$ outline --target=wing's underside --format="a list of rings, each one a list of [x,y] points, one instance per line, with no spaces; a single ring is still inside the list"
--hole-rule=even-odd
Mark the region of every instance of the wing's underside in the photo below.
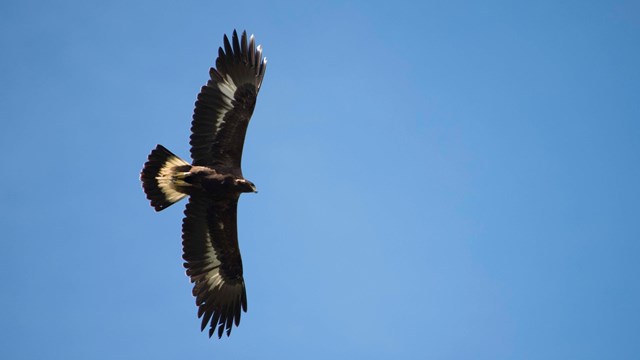
[[[220,48],[215,68],[210,68],[210,79],[205,87],[203,86],[196,102],[192,123],[191,150],[193,165],[210,166],[217,165],[232,169],[240,174],[242,151],[247,127],[255,106],[256,98],[260,88],[266,68],[266,59],[262,57],[262,51],[260,46],[256,46],[253,36],[248,39],[245,31],[240,40],[235,30],[231,41],[224,35],[224,48]]]
[[[185,217],[183,221],[183,257],[187,273],[194,285],[193,292],[198,308],[198,317],[202,317],[202,331],[209,324],[209,336],[213,335],[217,329],[218,338],[226,331],[229,336],[233,323],[238,327],[242,310],[246,312],[247,307],[246,292],[242,272],[242,263],[237,238],[237,198],[213,201],[203,196],[191,196],[185,210]]]

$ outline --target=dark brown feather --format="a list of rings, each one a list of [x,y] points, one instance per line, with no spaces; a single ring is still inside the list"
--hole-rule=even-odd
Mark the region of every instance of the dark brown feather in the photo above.
[[[249,43],[245,31],[240,40],[235,30],[231,41],[224,35],[224,47],[219,47],[216,68],[210,69],[210,79],[205,87],[203,86],[195,104],[192,126],[192,133],[190,142],[193,165],[219,167],[224,168],[236,175],[241,176],[241,160],[244,141],[248,124],[255,108],[256,100],[264,75],[266,64],[266,59],[262,58],[261,50],[256,49],[253,36]]]
[[[188,274],[194,284],[193,292],[196,299],[196,304],[199,308],[197,317],[202,317],[201,327],[203,331],[209,323],[211,335],[217,327],[219,336],[225,331],[230,335],[232,323],[238,325],[240,320],[240,309],[246,310],[246,293],[243,276],[242,263],[237,238],[237,196],[215,200],[204,196],[192,195],[186,207],[183,223],[183,257]]]

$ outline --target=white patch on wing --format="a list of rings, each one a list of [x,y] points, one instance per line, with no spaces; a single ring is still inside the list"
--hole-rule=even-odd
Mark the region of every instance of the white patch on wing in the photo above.
[[[210,274],[209,281],[210,288],[214,289],[221,286],[224,282],[219,272],[219,268],[215,269],[208,274]]]
[[[178,166],[189,165],[188,163],[176,156],[170,156],[165,162],[161,168],[156,178],[158,186],[169,202],[177,202],[187,195],[177,190],[176,187],[173,169]]]
[[[212,246],[211,235],[207,233],[205,256],[206,265],[203,266],[206,271],[206,274],[192,277],[192,282],[197,282],[196,287],[204,281],[206,288],[210,291],[222,287],[225,283],[223,278],[220,273],[220,268],[221,262],[218,258],[215,250]]]
[[[225,81],[216,83],[217,86],[222,96],[221,96],[224,103],[223,109],[219,111],[215,126],[216,126],[215,132],[218,133],[222,127],[224,123],[224,117],[228,111],[229,111],[233,108],[232,101],[233,101],[235,92],[237,88],[233,82],[230,76],[224,76]]]
[[[210,248],[210,252],[207,253],[207,263],[214,267],[217,266],[221,265],[221,262],[217,257],[216,251],[212,249],[214,248]]]

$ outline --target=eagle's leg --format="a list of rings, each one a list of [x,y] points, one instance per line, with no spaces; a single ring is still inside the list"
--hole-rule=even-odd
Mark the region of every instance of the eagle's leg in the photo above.
[[[172,174],[171,180],[174,185],[184,187],[188,187],[192,185],[190,181],[189,182],[189,177],[193,174],[190,172],[179,172]]]

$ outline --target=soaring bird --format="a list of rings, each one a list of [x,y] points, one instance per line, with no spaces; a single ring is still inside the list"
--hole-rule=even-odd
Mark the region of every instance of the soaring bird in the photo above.
[[[266,62],[260,45],[256,46],[253,34],[248,40],[245,30],[240,39],[234,29],[231,42],[224,34],[224,47],[220,47],[214,68],[209,71],[210,78],[198,95],[191,125],[190,150],[193,161],[191,165],[159,144],[150,154],[140,174],[143,189],[155,210],[160,211],[189,195],[182,225],[182,241],[184,265],[192,283],[202,331],[209,325],[209,338],[216,332],[219,338],[226,332],[229,337],[234,322],[238,327],[242,311],[247,312],[247,300],[237,233],[237,205],[241,193],[257,192],[255,185],[243,177],[241,167],[242,151],[246,132],[266,70]]]

